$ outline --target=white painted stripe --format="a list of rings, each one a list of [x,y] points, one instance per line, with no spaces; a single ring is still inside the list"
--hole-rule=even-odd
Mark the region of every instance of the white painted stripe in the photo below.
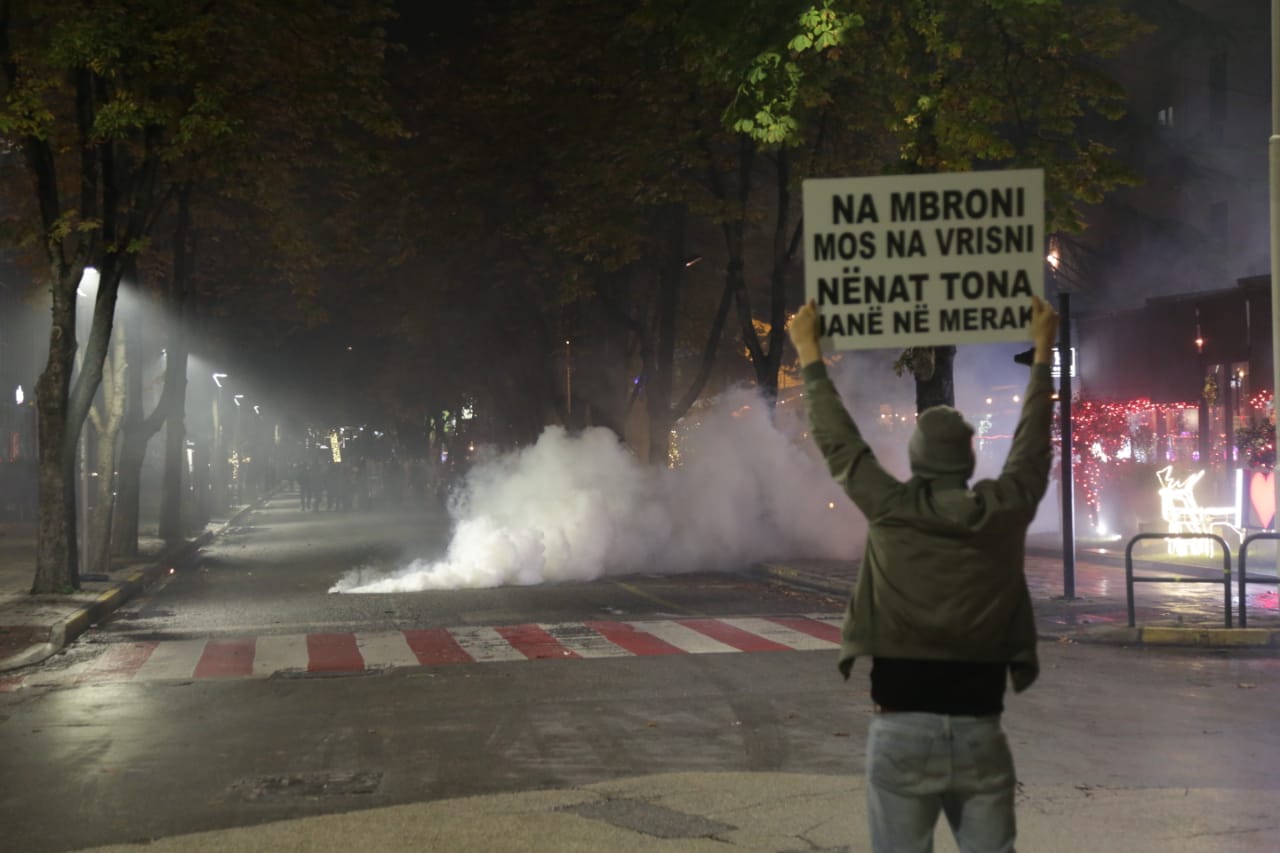
[[[766,619],[751,617],[727,618],[719,621],[796,650],[826,650],[838,646],[838,644],[784,626]]]
[[[515,648],[492,627],[455,627],[447,629],[461,648],[465,651],[477,662],[529,660],[524,654]]]
[[[721,642],[697,631],[669,620],[647,622],[626,622],[638,631],[648,633],[687,653],[693,654],[739,652],[739,649]]]
[[[254,677],[265,677],[282,670],[306,670],[309,662],[306,635],[267,635],[256,638],[253,672]]]
[[[395,667],[420,665],[418,658],[409,647],[403,633],[399,632],[384,632],[380,633],[355,633],[357,647],[365,662],[366,669],[377,669]]]
[[[582,623],[563,623],[561,624],[544,624],[540,625],[544,630],[563,646],[584,658],[598,658],[632,656],[631,652],[615,644]]]
[[[204,652],[207,639],[194,639],[159,643],[143,665],[134,676],[134,680],[187,679],[193,677],[195,668]]]

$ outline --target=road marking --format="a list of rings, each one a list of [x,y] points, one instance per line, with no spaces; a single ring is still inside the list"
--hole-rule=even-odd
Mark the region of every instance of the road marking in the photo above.
[[[528,659],[561,659],[579,657],[575,652],[559,643],[554,636],[539,625],[531,624],[495,628],[497,633]]]
[[[255,644],[253,638],[239,638],[226,640],[208,640],[192,676],[196,678],[217,677],[243,677],[252,675],[255,653]]]
[[[416,666],[420,664],[418,657],[410,647],[404,632],[384,632],[382,633],[359,633],[355,634],[357,647],[362,658],[365,662],[376,661],[380,667],[389,668],[411,666]]]
[[[473,627],[468,626],[448,629],[460,646],[477,662],[527,660],[526,656],[515,648],[492,627]]]
[[[307,653],[307,672],[345,672],[362,671],[365,667],[365,660],[360,653],[355,635],[348,633],[318,633],[306,635]]]
[[[131,680],[158,646],[157,642],[137,642],[112,645],[95,661],[76,676],[76,681],[85,681],[106,682]]]
[[[339,632],[146,642],[124,642],[105,646],[98,656],[66,670],[35,670],[24,676],[7,676],[0,680],[0,693],[31,687],[103,682],[265,678],[282,671],[340,673],[465,663],[725,653],[832,650],[839,646],[840,630],[835,620],[824,616],[755,616],[622,622],[598,621],[550,624],[529,623],[503,626],[461,626],[368,633]]]
[[[414,653],[420,664],[425,666],[454,663],[471,662],[471,658],[447,629],[441,628],[405,631],[406,642]]]
[[[784,648],[801,651],[830,648],[831,642],[769,619],[748,617],[747,618],[725,619],[725,623],[746,633],[764,638]]]
[[[307,670],[307,652],[306,635],[268,635],[257,638],[252,674],[256,677],[267,677],[279,671],[294,669]]]
[[[156,680],[183,679],[192,677],[208,642],[205,638],[158,643],[154,651],[139,668],[134,678],[138,680]]]
[[[541,626],[564,647],[571,650],[580,658],[597,658],[631,656],[631,652],[612,642],[600,633],[591,629],[588,625],[579,623]]]
[[[636,630],[646,632],[669,644],[683,652],[693,654],[738,652],[740,649],[722,642],[692,628],[670,620],[631,623]]]

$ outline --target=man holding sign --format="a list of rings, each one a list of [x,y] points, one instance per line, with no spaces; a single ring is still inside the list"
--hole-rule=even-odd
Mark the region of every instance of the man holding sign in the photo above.
[[[908,447],[912,476],[904,484],[882,468],[839,398],[822,361],[818,307],[812,299],[794,316],[788,329],[802,368],[812,434],[831,472],[869,522],[868,539],[855,590],[846,610],[839,669],[848,678],[856,656],[871,656],[871,694],[877,708],[869,729],[866,760],[868,815],[874,852],[919,853],[933,850],[933,830],[940,812],[945,813],[961,852],[1013,851],[1016,834],[1014,764],[1001,724],[1006,676],[1020,693],[1037,678],[1036,631],[1023,566],[1026,531],[1047,488],[1051,459],[1050,426],[1052,413],[1050,367],[1059,316],[1034,294],[1027,300],[1034,359],[1022,413],[1000,477],[968,485],[974,471],[973,428],[952,407],[935,406],[920,413]]]

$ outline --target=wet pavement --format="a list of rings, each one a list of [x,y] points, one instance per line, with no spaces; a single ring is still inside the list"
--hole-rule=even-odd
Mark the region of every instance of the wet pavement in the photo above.
[[[727,772],[661,773],[551,790],[536,790],[358,810],[151,840],[146,845],[153,850],[379,850],[574,851],[674,851],[753,850],[774,852],[859,850],[866,836],[863,781],[858,774]],[[1140,577],[1182,577],[1196,582],[1138,584],[1135,588],[1135,627],[1129,628],[1123,551],[1078,550],[1072,575],[1075,596],[1064,598],[1064,563],[1059,542],[1032,541],[1025,567],[1042,639],[1138,648],[1143,646],[1256,647],[1250,655],[1271,655],[1280,638],[1277,587],[1263,582],[1247,586],[1249,629],[1225,628],[1226,592],[1231,594],[1232,625],[1239,625],[1238,586],[1197,582],[1222,577],[1222,566],[1214,560],[1174,557],[1149,548],[1133,565]],[[1230,783],[1207,779],[1200,787],[1169,783],[1169,764],[1155,763],[1148,786],[1028,782],[1019,792],[1020,848],[1039,851],[1246,851],[1270,849],[1280,822],[1275,776],[1256,775]],[[33,662],[54,652],[222,531],[243,522],[252,507],[242,507],[231,517],[217,520],[195,541],[168,551],[149,539],[143,560],[115,569],[108,578],[86,582],[81,592],[64,596],[30,596],[27,592],[34,570],[34,538],[11,525],[0,531],[0,637],[5,668]],[[750,571],[776,581],[845,597],[856,579],[857,562],[797,560],[762,563]],[[1277,685],[1267,669],[1230,685],[1258,700],[1273,694]],[[1063,725],[1050,711],[1027,717],[1018,726]],[[1258,749],[1274,749],[1273,727],[1259,719]],[[938,851],[956,849],[944,827],[937,834]],[[1253,569],[1262,578],[1274,577],[1274,567],[1259,559]],[[1106,737],[1081,718],[1081,737]],[[1091,689],[1087,669],[1078,694]],[[135,844],[96,849],[130,851]]]

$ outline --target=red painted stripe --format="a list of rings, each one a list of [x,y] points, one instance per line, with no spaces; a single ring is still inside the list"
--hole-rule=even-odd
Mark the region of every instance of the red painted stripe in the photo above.
[[[473,662],[473,658],[463,649],[446,629],[442,628],[416,630],[406,630],[402,632],[408,645],[422,665],[430,665]]]
[[[10,677],[0,678],[0,693],[11,692],[18,690],[25,680],[25,676],[19,676],[15,677]]]
[[[93,681],[127,681],[133,677],[156,649],[158,642],[141,642],[116,644],[111,646],[97,659],[89,670],[78,677],[76,682]]]
[[[586,622],[587,627],[595,631],[616,645],[634,654],[644,656],[678,654],[684,654],[682,650],[654,636],[627,624],[614,622]]]
[[[307,635],[308,664],[307,672],[362,671],[366,668],[364,660],[359,651],[354,634],[350,633],[318,633]]]
[[[841,630],[838,626],[801,617],[766,617],[771,621],[783,626],[811,636],[837,644],[841,642]]]
[[[544,629],[534,623],[514,626],[495,627],[495,631],[529,659],[555,659],[578,658],[578,654],[562,645]]]
[[[714,619],[687,619],[677,621],[681,624],[720,642],[746,652],[775,651],[793,651],[790,647]]]
[[[194,671],[194,678],[241,677],[252,675],[256,641],[252,638],[238,638],[227,640],[212,640],[207,643],[204,651]]]

